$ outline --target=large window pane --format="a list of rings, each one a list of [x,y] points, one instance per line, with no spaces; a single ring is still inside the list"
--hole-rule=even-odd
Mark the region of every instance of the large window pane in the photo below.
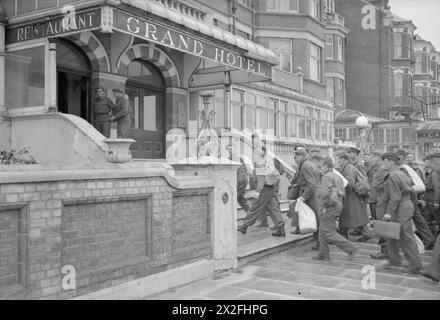
[[[45,46],[38,47],[7,53],[6,58],[6,93],[5,95],[7,108],[18,108],[40,106],[45,106]]]
[[[292,59],[293,56],[292,51],[292,41],[287,39],[281,39],[279,40],[272,40],[269,42],[269,46],[278,56],[280,62],[278,67],[285,71],[290,72],[292,72],[292,64],[293,66]]]
[[[326,41],[326,59],[334,59],[334,50],[333,39],[333,35],[331,34],[327,34],[325,35]]]
[[[262,97],[260,97],[259,102],[259,129],[267,129],[268,115],[268,102],[266,98]]]

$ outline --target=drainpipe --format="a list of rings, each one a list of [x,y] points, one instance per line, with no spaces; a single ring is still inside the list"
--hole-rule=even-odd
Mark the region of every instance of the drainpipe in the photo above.
[[[5,45],[5,29],[6,21],[7,21],[4,15],[4,12],[0,3],[0,60],[0,117],[4,116],[6,115],[5,94],[5,60],[6,56]]]

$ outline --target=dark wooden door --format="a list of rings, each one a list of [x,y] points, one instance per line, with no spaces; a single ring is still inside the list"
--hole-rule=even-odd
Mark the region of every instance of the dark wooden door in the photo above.
[[[130,84],[126,86],[126,92],[129,97],[131,110],[132,126],[130,133],[130,137],[137,141],[131,145],[131,151],[134,159],[161,159],[165,158],[165,95],[163,91],[147,87]]]

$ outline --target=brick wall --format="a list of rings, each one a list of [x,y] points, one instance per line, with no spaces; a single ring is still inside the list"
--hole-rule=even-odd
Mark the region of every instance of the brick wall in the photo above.
[[[211,257],[211,222],[212,188],[205,188],[187,191],[177,190],[168,185],[164,178],[148,178],[64,181],[15,184],[0,184],[0,299],[10,299],[71,298],[159,272],[198,260]],[[76,290],[63,290],[61,285],[63,280],[62,267],[71,265],[76,270]]]

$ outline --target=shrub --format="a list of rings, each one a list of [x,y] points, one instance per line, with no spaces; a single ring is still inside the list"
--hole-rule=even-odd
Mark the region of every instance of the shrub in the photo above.
[[[36,162],[34,158],[29,154],[29,148],[25,148],[23,149],[18,151],[14,150],[10,150],[0,149],[0,164],[4,165],[25,164],[36,164]]]

